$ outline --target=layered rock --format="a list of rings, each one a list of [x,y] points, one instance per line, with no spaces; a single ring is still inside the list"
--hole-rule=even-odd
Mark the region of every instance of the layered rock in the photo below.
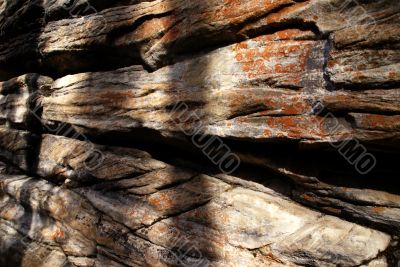
[[[104,73],[87,73],[68,76],[55,81],[52,88],[54,92],[48,97],[43,98],[44,113],[43,120],[64,122],[86,128],[103,131],[128,131],[135,128],[150,128],[162,132],[180,132],[184,130],[189,132],[201,127],[204,134],[235,138],[264,140],[280,138],[304,141],[332,142],[348,138],[356,138],[361,140],[398,139],[398,103],[399,89],[377,90],[369,90],[364,93],[341,91],[329,92],[325,90],[323,49],[326,43],[318,41],[274,41],[265,43],[262,38],[258,38],[214,51],[206,55],[149,73],[137,66]],[[347,116],[327,116],[314,108],[319,107],[319,103],[331,112],[338,113],[348,112]],[[319,65],[320,69],[313,69],[314,63]],[[338,120],[342,127],[337,127]]]
[[[42,107],[38,99],[49,90],[53,81],[51,78],[34,74],[28,74],[10,80],[5,82],[0,82],[0,106],[1,110],[0,117],[3,123],[7,123],[15,127],[32,130],[35,126],[34,124],[40,124]]]
[[[101,182],[120,177],[120,168],[108,168],[102,171],[103,177],[93,186],[78,186],[70,183],[59,186],[47,181],[19,175],[1,175],[2,203],[1,219],[27,236],[30,242],[39,242],[53,245],[62,249],[66,257],[90,257],[111,252],[118,261],[131,266],[160,263],[169,264],[197,262],[204,264],[230,265],[307,264],[329,265],[333,262],[345,265],[357,265],[375,258],[388,247],[390,239],[389,235],[304,208],[264,186],[255,190],[254,186],[239,185],[236,177],[215,177],[170,166],[164,163],[160,170],[146,170],[146,174],[137,176],[137,172],[126,173],[125,179],[114,182]],[[143,170],[143,163],[133,158],[127,161],[124,155],[114,155],[116,160]],[[40,157],[38,165],[51,169],[52,159]],[[65,138],[57,137],[46,148],[58,148]],[[123,149],[126,154],[137,155],[137,150]],[[86,146],[85,142],[68,140],[78,146]],[[168,247],[175,258],[163,254]],[[79,177],[68,176],[73,181],[80,181]],[[71,152],[65,159],[76,156]],[[13,239],[12,233],[4,236]],[[43,175],[39,166],[38,174]],[[45,155],[50,155],[45,151],[40,151]],[[48,172],[44,177],[52,177]],[[235,260],[239,255],[240,261]],[[96,245],[105,247],[100,249]]]
[[[250,1],[124,0],[112,1],[0,0],[0,239],[0,266],[360,266],[395,266],[399,263],[400,211],[399,183],[400,89],[399,75],[400,5],[394,0],[366,1],[312,0]]]
[[[337,0],[296,2],[292,0],[277,1],[245,1],[215,0],[204,3],[189,1],[158,0],[149,2],[131,1],[133,5],[121,6],[125,1],[118,1],[110,8],[84,16],[86,10],[94,12],[97,0],[74,4],[75,9],[69,7],[66,1],[32,1],[32,5],[42,7],[43,16],[33,16],[32,21],[45,20],[45,15],[57,10],[65,14],[59,18],[73,16],[67,20],[57,20],[46,23],[41,22],[44,28],[37,32],[28,32],[24,35],[9,40],[1,49],[1,62],[12,63],[22,57],[31,62],[33,68],[42,67],[48,71],[62,73],[86,70],[97,67],[93,62],[97,55],[102,55],[103,65],[125,65],[143,61],[152,68],[164,65],[179,58],[179,54],[215,45],[238,40],[282,28],[308,28],[323,36],[335,31],[351,28],[358,33],[367,25],[377,22],[384,24],[398,23],[395,18],[388,21],[398,13],[399,7],[390,0],[381,1],[377,3],[360,3],[355,5],[350,1],[343,3]],[[11,26],[19,23],[6,23],[13,18],[5,13],[4,32],[13,31]],[[75,17],[75,11],[85,4],[94,9],[86,8]],[[358,41],[363,34],[354,34],[352,38]],[[20,10],[30,9],[29,1]],[[16,46],[22,49],[9,49],[10,46]],[[31,42],[23,42],[27,39]]]

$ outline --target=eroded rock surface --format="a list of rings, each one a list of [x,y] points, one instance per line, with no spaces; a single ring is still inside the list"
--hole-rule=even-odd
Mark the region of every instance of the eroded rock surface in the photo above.
[[[129,177],[115,182],[99,182],[93,186],[83,186],[69,188],[68,184],[57,186],[47,181],[19,175],[1,175],[2,203],[2,219],[8,221],[21,231],[32,234],[27,236],[34,241],[44,242],[48,239],[56,246],[60,246],[66,255],[89,257],[96,253],[94,244],[105,246],[109,251],[113,252],[119,261],[131,265],[133,260],[149,264],[156,261],[170,263],[162,254],[152,254],[158,250],[168,248],[184,250],[170,253],[184,253],[184,258],[177,258],[182,261],[200,261],[211,264],[245,266],[254,264],[258,265],[277,264],[316,264],[329,265],[335,262],[344,265],[356,265],[373,259],[388,247],[390,240],[389,235],[304,208],[276,192],[266,188],[261,192],[228,183],[236,178],[222,180],[212,176],[165,166],[162,170],[149,171],[143,175]],[[121,242],[120,246],[130,246],[140,254],[141,260],[129,250],[125,252],[117,250],[117,242]],[[103,172],[105,180],[118,175],[118,169],[109,169]],[[132,244],[125,244],[125,237],[133,238]],[[185,255],[185,248],[187,253],[198,253],[198,255]],[[150,188],[154,184],[158,184],[156,190]],[[141,251],[140,247],[146,247],[146,251]],[[28,223],[34,218],[35,224]],[[142,165],[133,161],[132,165]],[[240,261],[235,260],[239,255]]]
[[[400,142],[400,5],[397,0],[364,1],[314,0],[247,0],[120,0],[116,1],[84,0],[0,0],[0,266],[345,266],[398,266],[400,262],[400,169],[398,165]]]

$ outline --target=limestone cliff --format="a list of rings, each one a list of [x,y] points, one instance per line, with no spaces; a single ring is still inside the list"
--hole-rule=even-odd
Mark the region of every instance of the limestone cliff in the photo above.
[[[395,0],[69,0],[0,0],[0,266],[265,266],[400,266],[400,2]]]

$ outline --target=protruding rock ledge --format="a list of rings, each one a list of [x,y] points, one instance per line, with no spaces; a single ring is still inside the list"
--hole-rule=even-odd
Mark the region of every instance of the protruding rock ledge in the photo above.
[[[141,63],[156,69],[177,61],[182,55],[215,46],[219,46],[283,29],[303,29],[312,31],[320,38],[326,38],[330,33],[341,30],[352,29],[353,34],[349,35],[342,43],[361,42],[360,38],[366,33],[372,21],[377,24],[386,24],[390,27],[396,27],[395,21],[386,20],[399,12],[398,6],[391,0],[355,5],[343,4],[340,0],[318,1],[295,1],[291,0],[273,1],[241,1],[215,0],[204,2],[180,0],[159,0],[147,2],[134,1],[125,6],[118,6],[120,1],[113,4],[98,5],[97,1],[93,1],[94,6],[99,6],[102,11],[75,17],[74,11],[64,15],[67,19],[44,22],[44,18],[39,16],[32,19],[32,30],[22,31],[19,36],[7,39],[7,43],[0,46],[0,63],[8,65],[7,72],[19,72],[18,63],[22,59],[32,64],[22,71],[31,72],[38,68],[58,76],[64,74],[99,69],[98,58],[102,59],[102,68],[109,69]],[[64,0],[42,5],[43,13],[48,15],[60,13]],[[21,22],[12,22],[12,18],[5,14],[5,21],[18,26]],[[30,1],[19,10],[29,10]],[[375,35],[375,37],[387,40],[387,35]],[[359,14],[359,7],[369,15]],[[38,1],[31,1],[33,6]],[[342,76],[337,76],[338,82]],[[81,7],[85,3],[78,3]],[[101,9],[107,6],[111,8]],[[358,16],[353,16],[353,12]],[[8,49],[13,47],[18,49]]]
[[[0,265],[28,267],[40,266],[249,266],[395,266],[399,260],[400,212],[398,159],[400,144],[400,80],[399,63],[400,21],[398,0],[364,1],[320,0],[207,0],[84,0],[0,0],[0,80],[12,79],[0,83]],[[242,162],[232,175],[223,174],[212,162],[227,151]],[[210,141],[209,146],[196,149],[193,141]],[[203,161],[204,152],[214,159]]]
[[[3,201],[12,206],[12,199],[29,206],[35,211],[44,212],[52,218],[81,233],[86,238],[104,247],[106,251],[112,252],[118,261],[132,266],[131,260],[137,263],[148,264],[159,262],[169,263],[173,260],[183,262],[200,261],[222,265],[242,266],[252,264],[273,264],[288,265],[292,264],[357,265],[374,259],[387,248],[391,237],[386,234],[312,211],[281,197],[277,194],[262,193],[239,187],[234,188],[214,178],[209,178],[184,182],[180,193],[179,185],[153,193],[141,200],[128,194],[119,200],[114,197],[128,191],[119,189],[114,196],[108,195],[114,193],[92,189],[78,188],[73,190],[84,194],[79,195],[70,190],[56,186],[43,180],[20,176],[1,175],[0,179]],[[153,213],[147,207],[159,203],[156,210],[168,218],[160,221],[150,220]],[[56,241],[66,249],[66,245],[82,246],[81,241],[71,239],[64,244],[59,230]],[[146,226],[133,232],[121,225],[126,223],[131,230],[138,228],[130,223],[141,218]],[[169,249],[173,256],[178,245],[184,254],[171,259],[164,256]],[[205,204],[202,198],[192,197],[190,187],[200,196],[212,199]],[[15,213],[10,209],[5,218],[12,219]],[[72,251],[64,251],[68,256],[75,256]],[[183,213],[181,208],[185,206],[189,210]],[[98,246],[96,254],[102,254]],[[89,202],[93,204],[98,210],[93,208]],[[128,210],[120,206],[125,204]],[[19,224],[13,224],[17,229]]]
[[[43,115],[44,120],[66,123],[101,133],[115,131],[129,132],[135,129],[151,129],[163,134],[199,131],[204,134],[238,139],[255,140],[269,140],[280,139],[328,143],[348,139],[358,139],[363,141],[398,140],[400,130],[393,126],[399,122],[398,89],[378,90],[369,90],[361,92],[345,91],[327,91],[323,68],[324,62],[323,54],[324,44],[319,41],[280,41],[264,42],[263,38],[256,38],[245,42],[219,49],[210,53],[166,67],[152,73],[137,67],[125,68],[110,72],[88,73],[67,76],[57,80],[52,87],[53,93],[42,100],[44,108]],[[352,114],[361,112],[374,114]],[[317,111],[315,107],[324,109]]]
[[[200,168],[197,172],[155,160],[147,153],[136,149],[99,145],[92,143],[88,140],[82,141],[64,137],[45,134],[41,136],[6,128],[0,128],[0,150],[2,159],[29,173],[43,177],[56,183],[66,183],[68,187],[77,187],[80,194],[84,195],[96,208],[113,217],[132,229],[136,229],[177,213],[181,213],[199,205],[206,204],[213,196],[231,189],[229,180],[215,174],[199,175]],[[289,156],[283,152],[272,155],[261,155],[237,154],[243,162],[268,168],[276,173],[291,179],[297,186],[290,190],[294,199],[302,203],[312,206],[325,212],[346,218],[352,218],[357,221],[396,234],[400,231],[400,199],[395,193],[395,187],[386,193],[390,184],[386,185],[388,178],[379,180],[384,184],[376,186],[380,175],[390,175],[395,178],[395,172],[391,173],[381,164],[374,175],[363,178],[351,165],[338,172],[336,165],[342,164],[337,157],[328,156],[330,163],[309,154],[300,153]],[[173,152],[169,157],[177,157],[177,164],[184,156]],[[360,190],[355,183],[361,180],[365,183]],[[312,164],[318,164],[324,171],[317,171]],[[96,184],[91,187],[81,188],[84,183]],[[214,176],[223,179],[224,183],[214,178]],[[31,154],[37,152],[37,158]],[[396,185],[395,180],[390,183]]]

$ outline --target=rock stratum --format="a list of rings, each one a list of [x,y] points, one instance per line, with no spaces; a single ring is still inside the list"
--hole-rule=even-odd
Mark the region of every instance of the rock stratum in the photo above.
[[[400,33],[400,3],[396,0],[274,0],[122,0],[112,1],[90,0],[0,0],[0,266],[196,266],[400,266]]]

